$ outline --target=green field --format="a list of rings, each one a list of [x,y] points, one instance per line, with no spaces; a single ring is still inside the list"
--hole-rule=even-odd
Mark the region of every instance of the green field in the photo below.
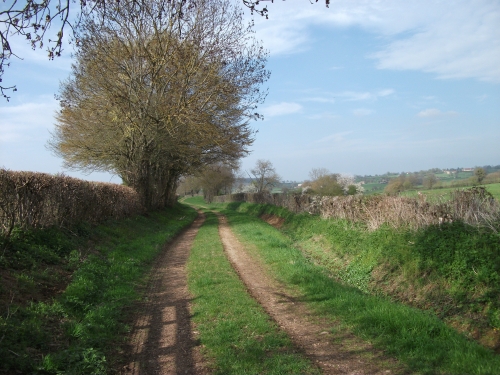
[[[363,185],[365,195],[366,194],[371,194],[383,192],[387,184],[381,183],[368,183]]]
[[[448,199],[450,196],[450,192],[461,189],[469,189],[467,188],[439,188],[441,189],[423,190],[415,190],[402,192],[400,195],[403,196],[413,197],[417,197],[419,192],[425,195],[430,199]],[[493,184],[483,185],[487,190],[489,192],[498,200],[500,200],[500,183]]]
[[[473,176],[474,172],[470,171],[472,172],[459,172],[455,179],[455,174],[438,173],[436,176],[440,182],[442,182],[445,184],[458,181],[467,179]]]

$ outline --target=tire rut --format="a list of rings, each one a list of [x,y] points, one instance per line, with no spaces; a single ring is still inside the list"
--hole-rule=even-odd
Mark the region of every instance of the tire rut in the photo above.
[[[204,374],[209,373],[204,366],[202,358],[197,347],[197,343],[193,336],[190,308],[191,297],[187,287],[187,277],[185,268],[194,239],[204,220],[204,216],[200,213],[191,226],[166,246],[157,259],[151,273],[144,301],[137,308],[138,314],[132,328],[130,343],[126,350],[128,363],[122,370],[120,374],[135,375],[172,374]]]
[[[334,328],[333,323],[324,321],[317,324],[317,320],[304,304],[298,301],[297,297],[288,292],[264,271],[262,264],[249,255],[243,246],[231,230],[224,216],[219,215],[219,234],[228,258],[251,294],[264,308],[267,312],[288,335],[297,346],[321,369],[324,374],[377,374],[399,374],[404,373],[394,360],[388,358],[365,342],[347,332],[333,335],[329,332]]]
[[[204,220],[204,215],[200,213],[191,226],[165,247],[164,251],[159,255],[151,272],[144,300],[138,307],[128,345],[125,349],[127,364],[119,372],[124,375],[183,374],[205,375],[210,373],[199,351],[199,344],[195,338],[191,321],[190,303],[192,298],[187,287],[187,276],[185,268],[194,239]],[[386,374],[399,374],[398,367],[395,361],[388,359],[368,345],[349,333],[332,335],[330,331],[334,327],[332,323],[324,321],[319,322],[299,299],[274,280],[265,272],[261,263],[252,257],[231,230],[224,216],[219,215],[219,233],[226,255],[250,293],[263,307],[270,316],[290,337],[297,347],[321,369],[324,374]]]

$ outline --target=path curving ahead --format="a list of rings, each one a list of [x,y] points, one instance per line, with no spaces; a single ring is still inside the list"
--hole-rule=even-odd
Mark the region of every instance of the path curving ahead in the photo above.
[[[204,375],[210,372],[200,353],[191,322],[190,304],[191,298],[187,285],[186,265],[194,239],[204,220],[204,216],[200,214],[193,224],[172,242],[168,244],[158,258],[152,271],[143,302],[138,306],[129,344],[125,351],[127,363],[119,373],[126,375],[187,374]],[[290,337],[297,347],[319,367],[324,374],[362,374],[386,375],[399,373],[397,364],[392,360],[385,358],[368,344],[348,333],[333,336],[331,332],[332,322],[314,320],[305,305],[267,274],[262,264],[251,256],[230,229],[225,216],[219,215],[219,233],[226,255],[250,293],[264,308],[267,312]]]

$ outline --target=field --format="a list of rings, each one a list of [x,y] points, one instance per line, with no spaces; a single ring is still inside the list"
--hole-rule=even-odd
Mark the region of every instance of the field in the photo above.
[[[370,194],[378,193],[383,192],[384,188],[388,185],[387,184],[379,183],[366,183],[368,184],[364,184],[363,187],[365,189],[364,193],[369,195]]]
[[[445,184],[450,183],[456,181],[468,179],[474,175],[475,174],[471,171],[472,172],[459,172],[455,179],[455,175],[451,174],[441,173],[436,174],[437,179],[442,182]]]
[[[413,197],[417,197],[419,192],[427,196],[429,200],[444,199],[448,199],[450,195],[450,192],[454,191],[458,189],[468,189],[466,188],[441,188],[443,189],[422,190],[416,191],[418,190],[406,191],[399,194],[403,196]],[[496,183],[498,184],[493,184],[483,185],[486,189],[489,192],[498,200],[500,200],[500,183]]]

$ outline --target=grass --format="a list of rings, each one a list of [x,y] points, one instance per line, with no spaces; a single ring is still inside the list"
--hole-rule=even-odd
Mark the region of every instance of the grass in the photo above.
[[[204,208],[208,206],[209,205],[204,199],[202,196],[196,195],[198,196],[189,197],[187,196],[183,198],[180,199],[181,203],[185,203],[191,205]]]
[[[459,188],[453,187],[455,188],[443,188],[428,190],[419,190],[419,192],[427,196],[429,200],[444,199],[450,199],[450,192],[454,191],[458,189],[465,189],[463,188]],[[480,185],[485,187],[487,191],[491,193],[496,199],[500,201],[500,183],[495,183],[497,184],[492,184]],[[413,190],[411,191],[406,191],[401,193],[401,195],[411,197],[418,197],[418,190]]]
[[[364,190],[364,194],[367,195],[383,192],[383,191],[387,185],[388,184],[380,183],[367,183],[363,185]]]
[[[425,374],[500,374],[500,357],[488,349],[467,338],[446,325],[432,313],[393,302],[386,298],[373,296],[356,288],[337,282],[330,277],[331,273],[326,267],[314,264],[295,248],[291,239],[247,212],[237,212],[233,210],[250,211],[256,215],[260,209],[253,205],[236,203],[224,206],[230,208],[224,211],[233,229],[247,245],[256,246],[262,259],[269,265],[276,276],[281,282],[297,287],[302,291],[304,301],[319,314],[323,317],[341,321],[352,329],[354,333],[367,340],[408,366],[412,373]],[[358,261],[358,267],[353,267],[347,276],[363,285],[363,277],[369,276],[371,258],[362,256],[362,251]],[[353,241],[359,244],[353,233],[346,233],[342,241],[346,243]]]
[[[211,361],[213,374],[315,374],[320,373],[311,363],[296,352],[290,340],[269,317],[255,300],[249,296],[244,286],[226,258],[218,233],[218,221],[214,214],[207,212],[207,217],[196,238],[188,264],[188,282],[190,290],[194,297],[193,305],[194,321],[206,357]],[[203,203],[198,200],[188,199],[190,203]]]
[[[179,205],[171,209],[93,227],[83,225],[70,231],[52,228],[47,230],[26,232],[18,231],[4,244],[0,268],[3,280],[17,279],[10,290],[1,289],[2,313],[0,318],[1,358],[0,373],[81,374],[105,374],[111,365],[109,355],[117,351],[128,328],[124,322],[124,310],[139,297],[137,287],[144,282],[144,277],[165,242],[174,236],[194,219],[196,212],[191,208]],[[48,284],[58,286],[59,290],[46,294],[44,298],[37,298]],[[48,283],[43,277],[50,279],[60,274],[59,281]]]

